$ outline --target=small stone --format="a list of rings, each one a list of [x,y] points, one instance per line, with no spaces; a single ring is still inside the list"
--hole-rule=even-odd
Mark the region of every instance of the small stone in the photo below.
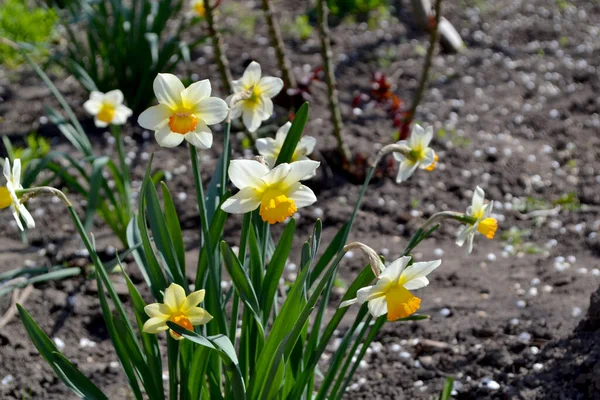
[[[401,350],[401,346],[398,344],[392,344],[391,347],[391,351],[395,352],[399,352]]]
[[[541,363],[535,363],[533,366],[533,370],[536,371],[541,371],[543,368],[543,364]]]
[[[10,374],[7,374],[9,375],[4,376],[1,381],[1,384],[4,386],[8,385],[14,381],[14,377]]]
[[[80,338],[79,345],[80,348],[84,348],[89,347],[89,348],[96,347],[96,343],[87,338]]]
[[[526,332],[522,332],[519,336],[518,339],[523,342],[528,342],[530,341],[532,337],[530,333]]]
[[[523,300],[518,300],[516,303],[517,308],[522,309],[526,307],[527,305],[525,301]]]
[[[65,345],[64,341],[61,339],[57,337],[55,337],[52,339],[57,348],[60,350],[64,349]]]
[[[440,310],[440,315],[443,317],[447,317],[451,315],[451,310],[447,308],[444,308]]]
[[[581,316],[583,312],[581,308],[579,307],[573,307],[572,311],[571,313],[572,317],[577,318]]]

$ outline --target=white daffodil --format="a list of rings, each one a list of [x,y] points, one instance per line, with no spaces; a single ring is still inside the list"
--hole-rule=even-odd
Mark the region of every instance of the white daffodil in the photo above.
[[[376,318],[386,314],[389,321],[393,321],[410,316],[419,309],[421,300],[409,291],[422,288],[428,285],[430,281],[425,277],[441,264],[441,259],[429,262],[417,262],[407,267],[412,257],[404,256],[394,261],[381,272],[375,285],[362,288],[357,291],[357,298],[343,302],[339,307],[345,307],[356,303],[361,304],[367,301],[370,313]]]
[[[458,231],[456,242],[458,246],[462,246],[467,240],[467,254],[471,253],[473,246],[473,242],[475,234],[478,231],[489,239],[494,238],[498,226],[497,219],[489,217],[489,216],[493,208],[493,201],[484,205],[485,193],[478,185],[473,194],[471,206],[467,208],[466,215],[471,217],[476,220],[474,223],[461,226]]]
[[[263,121],[267,120],[273,113],[273,103],[271,99],[279,93],[283,87],[283,82],[280,78],[272,77],[261,77],[262,74],[260,65],[253,61],[246,69],[241,79],[232,82],[233,86],[234,94],[247,93],[247,98],[237,101],[231,105],[232,109],[232,118],[236,118],[242,116],[244,124],[250,132],[254,132],[259,128]]]
[[[313,174],[320,163],[312,160],[297,161],[289,164],[283,163],[270,170],[266,165],[254,160],[232,160],[229,167],[229,175],[232,182],[240,191],[235,195],[226,200],[221,207],[227,213],[247,213],[260,207],[260,214],[263,220],[271,224],[282,222],[296,212],[298,208],[309,206],[316,201],[316,196],[310,188],[301,184],[301,180]]]
[[[84,109],[90,114],[94,116],[95,125],[100,128],[106,127],[110,124],[117,125],[123,125],[132,114],[132,110],[127,107],[123,104],[124,98],[123,93],[118,89],[104,93],[97,91],[93,91],[90,93],[90,97],[83,105]]]
[[[288,133],[291,126],[291,122],[288,122],[279,128],[274,139],[272,138],[261,138],[256,141],[256,146],[259,153],[264,157],[266,162],[269,166],[273,167],[281,150]],[[300,139],[292,156],[291,161],[309,160],[308,155],[311,154],[314,149],[316,142],[316,138],[309,136],[305,136]]]
[[[224,100],[211,96],[211,83],[207,80],[196,82],[185,88],[183,84],[174,74],[158,74],[154,81],[153,88],[159,104],[151,107],[144,111],[138,118],[138,123],[144,128],[155,131],[156,140],[162,147],[176,147],[185,139],[194,146],[201,149],[211,148],[213,139],[211,130],[208,126],[222,122],[227,116],[228,108]]]
[[[14,164],[11,171],[10,159],[5,158],[3,169],[3,173],[7,181],[6,186],[0,187],[0,210],[10,206],[12,209],[14,217],[20,230],[25,230],[21,221],[21,217],[25,220],[27,228],[31,229],[35,227],[35,223],[31,215],[24,205],[20,201],[16,192],[16,191],[24,189],[20,182],[21,172],[21,164],[20,159],[15,159]]]
[[[395,159],[400,162],[399,170],[396,181],[398,183],[405,181],[414,173],[417,168],[424,169],[430,171],[434,170],[438,157],[434,150],[428,147],[433,137],[433,129],[431,126],[424,130],[420,125],[415,124],[412,129],[411,133],[408,140],[403,140],[396,143],[401,146],[406,146],[407,150],[407,154],[396,152],[394,154]]]

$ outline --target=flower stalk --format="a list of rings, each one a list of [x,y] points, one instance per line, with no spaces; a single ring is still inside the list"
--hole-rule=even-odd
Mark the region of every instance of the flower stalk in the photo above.
[[[269,32],[271,43],[275,50],[279,66],[283,75],[283,80],[287,89],[296,88],[297,86],[295,78],[292,71],[290,62],[285,52],[285,49],[278,21],[274,17],[274,9],[271,0],[263,0],[262,3],[263,9]]]
[[[222,82],[225,92],[230,93],[232,92],[232,83],[233,79],[231,73],[228,60],[224,49],[222,36],[216,28],[216,24],[215,17],[213,13],[214,6],[210,4],[210,0],[204,0],[205,17],[208,25],[208,30],[213,43],[215,54],[215,59],[217,63]]]

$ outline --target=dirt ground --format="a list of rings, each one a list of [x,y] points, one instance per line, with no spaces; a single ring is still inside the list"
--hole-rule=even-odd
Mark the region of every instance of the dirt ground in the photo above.
[[[443,258],[443,265],[431,277],[431,285],[419,291],[422,312],[432,317],[420,322],[386,324],[373,343],[347,394],[348,399],[432,399],[440,393],[445,377],[455,376],[455,399],[600,399],[600,326],[597,313],[586,319],[590,296],[600,286],[600,244],[597,232],[600,226],[600,137],[600,3],[589,1],[444,1],[443,14],[457,27],[468,47],[459,55],[438,54],[434,59],[432,81],[415,119],[436,129],[433,145],[441,160],[434,173],[419,172],[399,186],[389,176],[371,184],[350,238],[367,243],[391,260],[399,256],[412,234],[434,211],[466,209],[476,184],[484,188],[489,199],[493,199],[500,228],[493,242],[479,236],[470,257],[454,244],[456,225],[448,222],[416,250],[415,259]],[[347,22],[332,27],[340,95],[349,147],[367,157],[393,140],[395,129],[384,109],[372,103],[353,110],[355,95],[370,92],[371,77],[376,70],[397,78],[395,92],[409,104],[419,78],[427,37],[413,26],[408,1],[395,1],[393,14],[377,21],[374,29],[366,23]],[[127,384],[110,344],[91,282],[80,277],[38,285],[23,305],[77,365],[113,399],[127,398]],[[0,222],[6,227],[0,237],[0,272],[23,266],[64,264],[81,266],[87,264],[73,227],[60,205],[44,197],[29,202],[39,226],[31,232],[29,245],[22,244],[10,212],[0,214]],[[333,169],[331,128],[323,83],[312,86],[310,118],[305,133],[319,138],[315,158],[323,162],[319,174],[309,183],[320,200],[298,214],[298,229],[307,236],[317,216],[324,220],[324,240],[330,239],[349,216],[360,186]],[[0,330],[0,397],[8,399],[34,398],[65,399],[72,396],[35,351],[17,317]],[[199,227],[191,172],[185,148],[163,149],[131,121],[126,144],[138,188],[150,153],[155,152],[155,164],[173,173],[168,182],[181,213],[190,264],[196,262]],[[70,149],[42,117],[44,104],[53,104],[49,93],[29,70],[1,74],[0,132],[16,139],[35,129],[51,138],[54,149]],[[225,40],[234,76],[240,76],[249,59],[258,60],[269,74],[277,71],[273,49],[267,49],[267,31],[254,1],[224,5]],[[321,63],[316,29],[309,40],[302,42],[285,33],[286,43],[298,77]],[[202,78],[210,77],[215,91],[223,97],[209,44],[194,54],[190,70]],[[74,79],[56,76],[60,88],[76,109],[87,96]],[[98,247],[109,256],[120,244],[98,220],[95,231]],[[341,281],[349,283],[365,263],[359,254],[345,258],[340,270]],[[284,26],[307,9],[307,2],[277,2]],[[94,128],[85,120],[98,151],[115,154],[107,134]],[[221,146],[217,132],[214,148],[204,154],[203,169],[211,171]],[[232,216],[227,229],[227,237],[236,237],[242,219]],[[286,111],[279,108],[267,131],[286,121]],[[254,30],[246,17],[241,24],[231,11],[256,18]],[[343,287],[331,299],[331,310],[339,304]],[[0,297],[0,313],[7,309],[11,299]],[[131,261],[127,270],[142,284]],[[243,156],[238,140],[234,139],[237,156]],[[292,265],[286,277],[293,280]],[[300,260],[297,251],[291,261]]]

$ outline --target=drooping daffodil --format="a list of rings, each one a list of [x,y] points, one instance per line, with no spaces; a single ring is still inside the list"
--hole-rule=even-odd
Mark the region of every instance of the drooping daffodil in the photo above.
[[[193,326],[202,325],[208,323],[213,317],[205,310],[197,305],[204,301],[205,294],[205,290],[199,290],[194,292],[187,296],[183,287],[177,284],[173,283],[164,291],[163,303],[155,303],[147,305],[144,309],[146,313],[150,318],[144,323],[143,328],[144,332],[152,334],[168,330],[172,338],[179,340],[184,337],[169,329],[166,321],[170,321],[188,330],[193,330]]]
[[[256,141],[256,146],[259,153],[261,155],[265,158],[265,162],[270,166],[274,166],[291,126],[291,122],[288,122],[280,127],[277,132],[275,138],[261,138]],[[303,136],[298,143],[292,156],[291,161],[309,160],[308,155],[312,153],[316,144],[316,138],[309,136]]]
[[[0,187],[0,210],[11,206],[13,215],[19,228],[23,231],[24,227],[21,220],[21,216],[25,222],[28,229],[31,229],[35,227],[35,222],[31,215],[24,205],[20,201],[16,191],[24,189],[20,182],[21,172],[21,164],[20,159],[15,159],[11,170],[10,160],[5,157],[3,169],[3,174],[7,181],[5,186]]]
[[[138,123],[145,129],[154,130],[156,139],[160,146],[167,147],[177,147],[184,139],[199,149],[207,149],[211,147],[213,139],[211,130],[207,125],[213,125],[221,122],[227,117],[229,110],[224,100],[216,97],[211,97],[211,83],[207,80],[198,81],[185,88],[182,82],[173,74],[158,74],[154,81],[153,88],[159,104],[151,107],[144,111],[138,118]]]
[[[405,146],[407,151],[405,153],[395,152],[394,157],[400,164],[396,182],[400,183],[407,180],[413,174],[417,168],[424,169],[428,171],[433,171],[438,160],[438,157],[434,150],[429,147],[431,141],[433,136],[433,128],[430,126],[425,129],[418,124],[414,124],[408,140],[400,140],[396,145]]]
[[[275,77],[262,77],[261,67],[257,62],[252,61],[245,70],[241,79],[232,82],[234,94],[230,99],[240,98],[231,105],[232,109],[232,118],[242,117],[245,127],[251,132],[255,132],[265,120],[269,119],[273,113],[273,103],[271,99],[279,93],[283,87],[283,83],[282,79]]]
[[[356,303],[361,304],[368,301],[368,308],[371,314],[376,318],[386,314],[389,321],[393,321],[410,316],[419,309],[421,300],[412,294],[411,290],[419,289],[429,285],[429,280],[425,277],[442,264],[440,260],[425,262],[418,262],[408,266],[412,257],[404,256],[383,267],[382,271],[377,278],[375,285],[362,288],[357,291],[357,297],[342,303],[339,307],[345,307]]]
[[[103,128],[111,124],[114,125],[123,125],[132,114],[132,110],[127,107],[123,104],[124,96],[120,90],[117,89],[104,93],[97,91],[93,91],[90,93],[90,97],[83,105],[84,109],[90,114],[94,116],[94,120],[96,127]]]
[[[301,184],[300,181],[313,174],[320,163],[312,160],[306,160],[289,163],[283,163],[272,169],[257,160],[232,160],[229,167],[229,175],[232,182],[240,191],[225,201],[221,207],[223,211],[236,214],[250,212],[260,207],[260,215],[265,222],[272,224],[284,221],[295,213],[299,208],[308,206],[316,202],[316,197],[312,190],[306,186]]]
[[[461,246],[467,241],[467,254],[470,254],[472,250],[474,237],[476,232],[479,232],[489,239],[493,239],[498,227],[497,219],[490,217],[493,207],[493,201],[486,204],[485,201],[485,194],[483,189],[477,186],[473,193],[472,204],[466,211],[466,215],[475,219],[475,223],[462,225],[457,232],[456,245]]]

